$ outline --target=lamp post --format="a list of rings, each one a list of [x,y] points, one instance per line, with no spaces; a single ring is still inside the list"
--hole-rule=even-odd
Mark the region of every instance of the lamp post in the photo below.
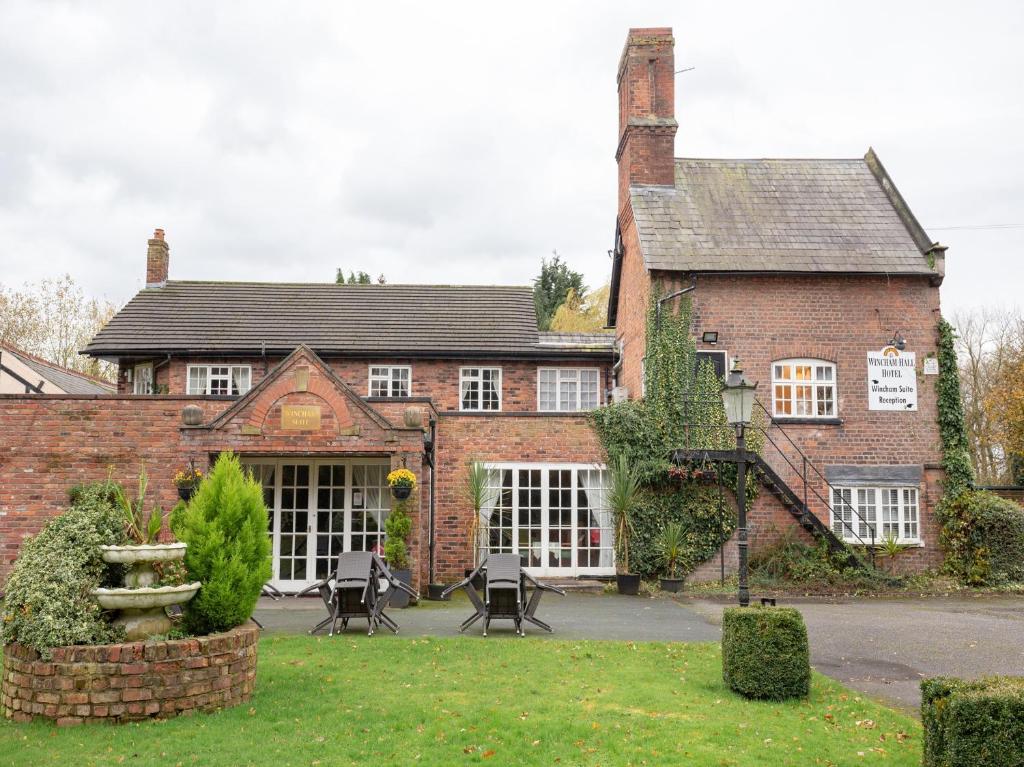
[[[735,359],[731,370],[722,388],[721,393],[727,421],[736,431],[737,474],[738,540],[739,574],[738,600],[741,607],[749,606],[748,565],[748,532],[746,514],[746,464],[745,429],[751,421],[756,384],[752,384],[744,377],[738,359]]]

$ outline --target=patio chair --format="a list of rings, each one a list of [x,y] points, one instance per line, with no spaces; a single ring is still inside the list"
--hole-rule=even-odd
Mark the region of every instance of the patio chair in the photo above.
[[[565,591],[538,581],[522,569],[520,557],[514,554],[491,554],[466,578],[444,590],[443,597],[460,588],[464,589],[475,610],[460,626],[461,633],[478,620],[484,619],[483,634],[486,638],[491,619],[513,619],[517,635],[525,636],[524,622],[529,622],[549,632],[554,632],[550,625],[536,617],[542,593],[547,590],[564,596]],[[472,582],[476,576],[484,576],[484,597],[482,598]]]
[[[297,597],[314,590],[318,591],[328,611],[329,615],[310,630],[310,635],[330,624],[329,635],[333,637],[340,619],[343,632],[352,618],[366,618],[368,625],[368,635],[372,636],[377,627],[383,625],[394,633],[398,632],[398,624],[383,612],[390,595],[395,589],[403,589],[416,598],[416,592],[397,579],[378,556],[370,552],[344,552],[339,555],[336,570],[332,576],[309,587],[298,593]]]

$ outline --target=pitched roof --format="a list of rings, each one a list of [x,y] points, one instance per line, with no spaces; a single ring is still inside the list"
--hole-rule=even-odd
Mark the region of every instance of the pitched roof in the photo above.
[[[631,203],[647,269],[686,271],[761,271],[906,274],[937,275],[926,254],[932,244],[905,204],[872,151],[864,159],[676,159],[674,187],[631,187]]]
[[[551,356],[556,351],[540,344],[532,288],[500,286],[292,284],[168,281],[164,287],[143,289],[105,326],[82,352],[95,356],[178,353],[207,354],[230,353],[287,353],[305,343],[319,354],[350,354],[398,356],[449,356],[524,355]]]
[[[110,394],[115,392],[116,388],[113,384],[83,373],[77,372],[44,360],[21,350],[4,344],[0,346],[0,351],[13,356],[44,379],[48,381],[63,392],[69,394]]]

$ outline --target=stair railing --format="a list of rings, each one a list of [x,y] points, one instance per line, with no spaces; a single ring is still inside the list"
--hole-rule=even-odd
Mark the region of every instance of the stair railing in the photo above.
[[[842,496],[796,442],[775,420],[770,412],[759,399],[755,398],[755,403],[767,417],[767,428],[752,424],[747,428],[752,428],[764,436],[766,443],[771,446],[802,483],[803,508],[810,512],[809,500],[812,496],[830,512],[832,524],[828,527],[834,531],[833,525],[838,521],[842,530],[848,531],[851,537],[867,548],[872,567],[875,562],[876,538],[876,524],[862,516],[852,503],[844,501]],[[714,397],[693,397],[685,397],[683,404],[684,438],[685,450],[691,450],[690,439],[692,429],[725,429],[731,432],[732,426],[706,423],[695,424],[690,419],[690,402],[695,401],[715,401]],[[768,431],[773,428],[797,454],[800,465],[795,464]],[[813,474],[825,487],[827,497],[822,495],[809,480]],[[867,532],[868,541],[854,527],[854,522]],[[836,509],[831,498],[841,498],[840,509]],[[849,538],[843,534],[844,541],[849,542]]]

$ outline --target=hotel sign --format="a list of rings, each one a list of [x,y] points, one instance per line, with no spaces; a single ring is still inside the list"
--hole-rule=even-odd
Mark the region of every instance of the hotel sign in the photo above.
[[[283,405],[281,409],[281,429],[286,430],[319,430],[321,425],[321,408],[316,405]]]
[[[877,352],[867,352],[869,410],[890,411],[917,411],[917,389],[916,356],[913,352],[900,351],[893,346],[888,346]]]

